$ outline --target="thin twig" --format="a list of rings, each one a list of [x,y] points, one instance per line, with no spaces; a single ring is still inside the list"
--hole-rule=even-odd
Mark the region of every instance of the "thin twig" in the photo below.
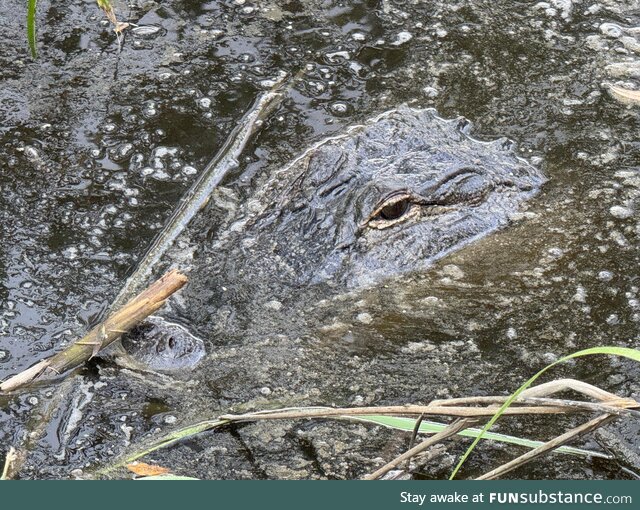
[[[544,406],[564,406],[589,411],[620,415],[636,415],[640,416],[639,412],[632,409],[636,407],[640,408],[640,404],[632,399],[616,397],[616,400],[608,400],[597,403],[572,400],[537,397],[524,398],[520,397],[514,402],[514,406],[526,404]],[[491,404],[501,405],[509,397],[493,396],[488,396],[484,397],[456,398],[448,400],[439,400],[431,402],[429,405],[445,406],[464,405]]]
[[[563,391],[572,390],[600,401],[618,400],[620,397],[593,385],[574,379],[567,378],[550,381],[531,387],[521,393],[521,397],[525,398],[532,397],[545,397]]]
[[[408,450],[410,450],[413,448],[422,423],[426,415],[422,414],[417,418],[415,423],[409,443]],[[405,468],[408,472],[409,467],[410,459],[407,459],[406,466]]]
[[[492,417],[498,408],[494,406],[481,408],[438,406],[430,406],[406,405],[401,406],[364,407],[358,408],[329,408],[321,410],[302,410],[281,412],[277,411],[268,413],[250,413],[238,415],[229,414],[221,416],[220,419],[238,422],[247,421],[318,418],[337,416],[386,415],[401,415],[418,416],[422,414],[426,415],[460,417]],[[509,415],[563,414],[580,412],[574,407],[560,406],[528,406],[508,408],[504,414]]]
[[[461,419],[455,421],[445,429],[431,437],[402,454],[372,473],[362,478],[365,480],[376,480],[400,464],[404,461],[409,459],[425,450],[431,446],[452,436],[465,429],[477,424],[478,420],[470,419]]]
[[[597,417],[582,425],[570,430],[548,442],[481,476],[476,480],[485,480],[494,479],[507,473],[554,449],[564,445],[568,442],[607,423],[616,417],[606,414]]]
[[[411,438],[409,444],[409,449],[413,448],[416,439],[420,429],[420,427],[425,417],[424,414],[421,414],[416,421],[413,429]]]
[[[207,165],[188,191],[183,196],[163,228],[137,265],[134,273],[129,277],[111,305],[110,312],[118,308],[135,294],[142,285],[146,284],[157,264],[194,217],[205,205],[223,178],[238,167],[243,152],[251,139],[256,135],[270,115],[281,103],[287,75],[283,73],[279,76],[271,90],[259,95],[251,108],[240,120],[215,156]]]
[[[524,399],[518,403],[521,403],[547,406],[545,405],[554,406],[561,405],[587,411],[591,411],[620,416],[625,415],[629,415],[640,416],[638,411],[631,409],[625,406],[640,407],[640,404],[631,399],[617,398],[616,401],[606,401],[606,405],[604,404],[580,401],[546,398],[534,397]]]
[[[547,382],[530,388],[521,393],[514,403],[527,403],[531,398],[546,397],[567,390],[571,390],[592,398],[600,402],[604,402],[628,400],[590,384],[574,379],[565,378]],[[456,405],[499,404],[503,404],[508,397],[498,396],[479,396],[475,397],[466,397],[432,401],[431,405],[441,406]]]

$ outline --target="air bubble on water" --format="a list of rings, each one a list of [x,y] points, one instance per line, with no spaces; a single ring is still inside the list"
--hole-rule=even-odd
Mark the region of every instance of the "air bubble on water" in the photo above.
[[[144,156],[140,153],[136,153],[131,156],[129,163],[129,170],[134,172],[137,171],[142,168],[142,167],[144,163]]]
[[[615,217],[619,219],[625,219],[629,218],[633,215],[633,211],[627,207],[621,206],[612,206],[609,210],[610,214]]]
[[[320,94],[324,92],[326,89],[325,84],[321,83],[323,82],[310,81],[309,80],[308,84],[311,88],[315,89],[316,93]]]
[[[423,94],[424,92],[425,96],[431,99],[438,97],[439,93],[437,89],[433,87],[424,87],[423,90]]]
[[[78,250],[76,247],[70,246],[72,247],[68,247],[62,251],[62,253],[63,257],[69,260],[73,260],[77,258],[78,256]]]
[[[193,175],[197,173],[197,169],[192,166],[188,165],[185,165],[182,169],[182,173],[185,175]]]
[[[274,87],[276,83],[276,81],[271,79],[266,79],[258,82],[258,85],[263,89],[268,90]]]
[[[152,38],[158,35],[161,31],[161,27],[156,25],[139,25],[130,29],[136,37],[145,38]]]
[[[584,287],[582,286],[576,286],[576,291],[572,299],[577,302],[583,303],[586,302],[586,291]]]
[[[132,154],[133,148],[133,144],[129,143],[124,143],[117,146],[113,151],[112,159],[117,162],[124,160]]]
[[[357,62],[351,61],[349,64],[349,68],[354,72],[356,76],[360,76],[360,72],[363,68],[363,66]]]
[[[603,270],[598,273],[598,279],[602,280],[603,281],[609,281],[613,279],[613,273],[609,271]]]
[[[553,258],[559,258],[563,256],[564,252],[564,250],[558,247],[552,247],[547,250],[548,254]]]
[[[163,170],[162,169],[158,169],[152,174],[152,178],[156,179],[157,180],[166,180],[170,179],[171,176]]]
[[[439,28],[436,28],[436,36],[439,38],[443,38],[447,36],[448,34],[447,30],[441,27],[437,27]]]
[[[174,147],[159,146],[154,149],[152,153],[152,157],[164,158],[168,156],[176,156],[178,153],[178,148]]]
[[[27,398],[27,401],[30,405],[35,406],[39,403],[39,399],[35,396],[31,396]]]
[[[335,102],[329,106],[332,113],[339,116],[347,114],[349,110],[349,108],[347,104],[343,102]]]
[[[149,167],[145,167],[141,169],[141,174],[144,176],[152,175],[155,170],[154,168]]]
[[[106,133],[112,133],[116,130],[117,126],[113,123],[106,123],[102,128],[102,130]]]
[[[399,46],[409,41],[413,38],[413,35],[409,32],[404,31],[399,33],[398,33],[395,40],[390,44],[394,46]]]
[[[331,62],[337,62],[341,60],[339,59],[349,60],[350,56],[349,52],[345,51],[337,51],[333,52],[327,53],[325,55],[327,59]]]
[[[569,19],[571,12],[573,8],[573,0],[551,0],[552,5],[556,8],[562,11],[561,16],[564,19]]]
[[[6,362],[9,358],[9,351],[1,349],[0,350],[0,363],[2,362]]]
[[[26,145],[24,148],[24,154],[29,161],[34,162],[39,161],[41,158],[38,149],[30,145]]]
[[[606,36],[612,38],[616,39],[622,36],[624,32],[623,28],[618,25],[614,23],[602,23],[599,28],[601,33]]]
[[[200,109],[206,110],[210,108],[211,106],[211,99],[206,97],[205,97],[198,99],[198,105]]]
[[[149,118],[153,117],[157,114],[156,103],[152,101],[148,101],[145,105],[143,109],[142,113],[144,117]]]

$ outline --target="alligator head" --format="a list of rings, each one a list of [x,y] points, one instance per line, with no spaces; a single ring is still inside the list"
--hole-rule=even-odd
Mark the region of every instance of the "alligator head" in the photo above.
[[[264,269],[293,277],[300,286],[328,282],[351,288],[371,286],[383,279],[423,269],[439,258],[505,225],[522,202],[537,192],[545,178],[539,170],[517,156],[508,140],[481,142],[468,136],[469,122],[464,119],[445,120],[437,116],[434,110],[420,110],[402,107],[383,114],[363,125],[354,127],[309,149],[273,177],[255,199],[264,206],[248,221],[243,230],[244,255],[253,272]]]
[[[436,260],[505,225],[521,203],[537,192],[545,179],[540,171],[516,155],[510,142],[504,138],[486,143],[468,136],[469,122],[463,119],[447,120],[438,117],[434,110],[420,110],[401,107],[311,147],[287,166],[277,171],[211,233],[212,242],[201,248],[200,257],[191,273],[191,283],[184,292],[184,299],[202,312],[188,319],[206,331],[221,327],[215,314],[224,307],[246,324],[224,329],[227,333],[232,329],[251,331],[273,327],[274,308],[260,314],[271,300],[299,300],[303,290],[319,296],[326,287],[351,290],[369,287],[385,279],[426,268]],[[153,349],[156,343],[167,358],[166,335],[156,335],[158,342],[149,337],[143,343]],[[182,337],[174,331],[171,337],[174,344],[180,346]]]

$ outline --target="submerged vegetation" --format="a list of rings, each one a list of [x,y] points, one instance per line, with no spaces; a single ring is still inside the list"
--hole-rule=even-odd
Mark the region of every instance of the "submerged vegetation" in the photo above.
[[[139,470],[135,466],[138,460],[158,450],[170,447],[204,432],[237,423],[266,420],[331,419],[372,424],[413,433],[409,450],[364,479],[371,480],[381,478],[433,445],[453,436],[475,438],[452,471],[449,479],[454,479],[462,466],[480,440],[489,440],[529,448],[529,452],[488,473],[482,479],[495,478],[528,462],[534,458],[551,452],[585,457],[589,456],[612,460],[611,456],[595,451],[566,446],[569,441],[594,430],[617,416],[628,414],[637,415],[639,404],[632,399],[621,398],[593,386],[574,380],[553,381],[536,387],[537,391],[533,395],[549,395],[568,390],[578,391],[600,402],[596,404],[589,402],[552,399],[539,399],[540,408],[536,412],[531,406],[535,398],[519,400],[540,376],[557,365],[575,358],[594,355],[606,355],[619,356],[640,362],[640,350],[608,346],[602,346],[576,352],[563,357],[539,371],[507,398],[493,397],[474,397],[435,401],[425,406],[406,406],[364,408],[296,407],[253,412],[240,415],[226,415],[185,426],[149,443],[137,450],[126,452],[121,460],[97,470],[94,475],[104,476],[124,467],[137,474],[152,467],[146,464]],[[538,414],[554,416],[582,408],[586,412],[601,411],[602,415],[547,442],[488,432],[500,417],[507,413],[509,408],[519,402],[530,407],[514,407],[512,415]],[[460,406],[476,403],[499,403],[500,399],[505,401],[497,411],[488,413],[490,418],[482,430],[464,425],[482,419],[491,408]],[[458,417],[450,424],[423,421],[424,416],[431,415]],[[427,434],[432,436],[420,444],[413,445],[418,434]],[[395,476],[405,472],[401,469]],[[367,414],[377,411],[382,414]],[[414,420],[410,415],[419,417]]]

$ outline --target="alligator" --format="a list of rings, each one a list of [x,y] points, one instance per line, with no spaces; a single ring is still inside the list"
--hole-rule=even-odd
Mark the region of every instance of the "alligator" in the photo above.
[[[197,248],[169,253],[190,265],[190,284],[176,297],[163,318],[154,318],[122,339],[126,349],[151,372],[136,373],[107,364],[98,364],[99,374],[81,374],[66,406],[55,404],[48,442],[51,459],[26,462],[21,477],[58,477],[91,475],[82,469],[109,464],[115,454],[134,450],[144,441],[172,428],[233,410],[313,404],[376,402],[384,388],[387,400],[412,399],[425,385],[436,391],[470,375],[450,373],[449,364],[461,364],[465,354],[454,346],[443,345],[436,354],[429,346],[397,351],[390,357],[365,351],[375,340],[374,330],[367,330],[368,346],[358,352],[350,326],[344,327],[335,317],[334,300],[362,305],[362,294],[393,287],[431,267],[436,261],[508,224],[546,180],[541,170],[518,156],[510,140],[479,141],[470,136],[471,123],[463,118],[444,120],[433,110],[402,106],[314,145],[284,167],[268,174],[247,197],[240,198],[228,188],[219,188],[197,221],[185,231],[181,244]],[[267,478],[352,477],[370,468],[375,458],[353,457],[354,462],[336,465],[336,456],[327,449],[327,435],[335,441],[352,442],[351,431],[291,430],[281,423],[240,427],[229,436],[205,436],[195,439],[205,444],[179,446],[155,454],[162,464],[198,477]],[[485,363],[475,360],[479,378],[487,380]],[[368,328],[373,319],[362,311],[357,320]],[[389,367],[374,367],[385,357]]]
[[[249,299],[255,307],[271,302],[271,308],[278,308],[282,299],[313,287],[328,289],[318,294],[372,287],[391,277],[424,270],[435,261],[507,224],[522,203],[537,192],[545,179],[541,171],[516,155],[511,141],[503,138],[486,143],[469,137],[471,123],[464,118],[444,120],[432,109],[415,109],[404,106],[380,115],[339,135],[322,141],[304,152],[288,165],[274,174],[227,222],[226,228],[217,227],[210,249],[217,255],[196,266],[185,300],[207,302],[207,309]],[[145,336],[137,342],[142,357],[149,363],[154,349],[159,353],[153,368],[182,368],[184,359],[199,360],[201,346],[186,332],[168,324],[163,328],[157,320],[155,326],[138,329],[132,337]],[[258,282],[265,282],[267,296],[261,304]],[[201,317],[193,321],[202,327],[208,317]],[[203,331],[217,330],[216,325],[209,323]]]

